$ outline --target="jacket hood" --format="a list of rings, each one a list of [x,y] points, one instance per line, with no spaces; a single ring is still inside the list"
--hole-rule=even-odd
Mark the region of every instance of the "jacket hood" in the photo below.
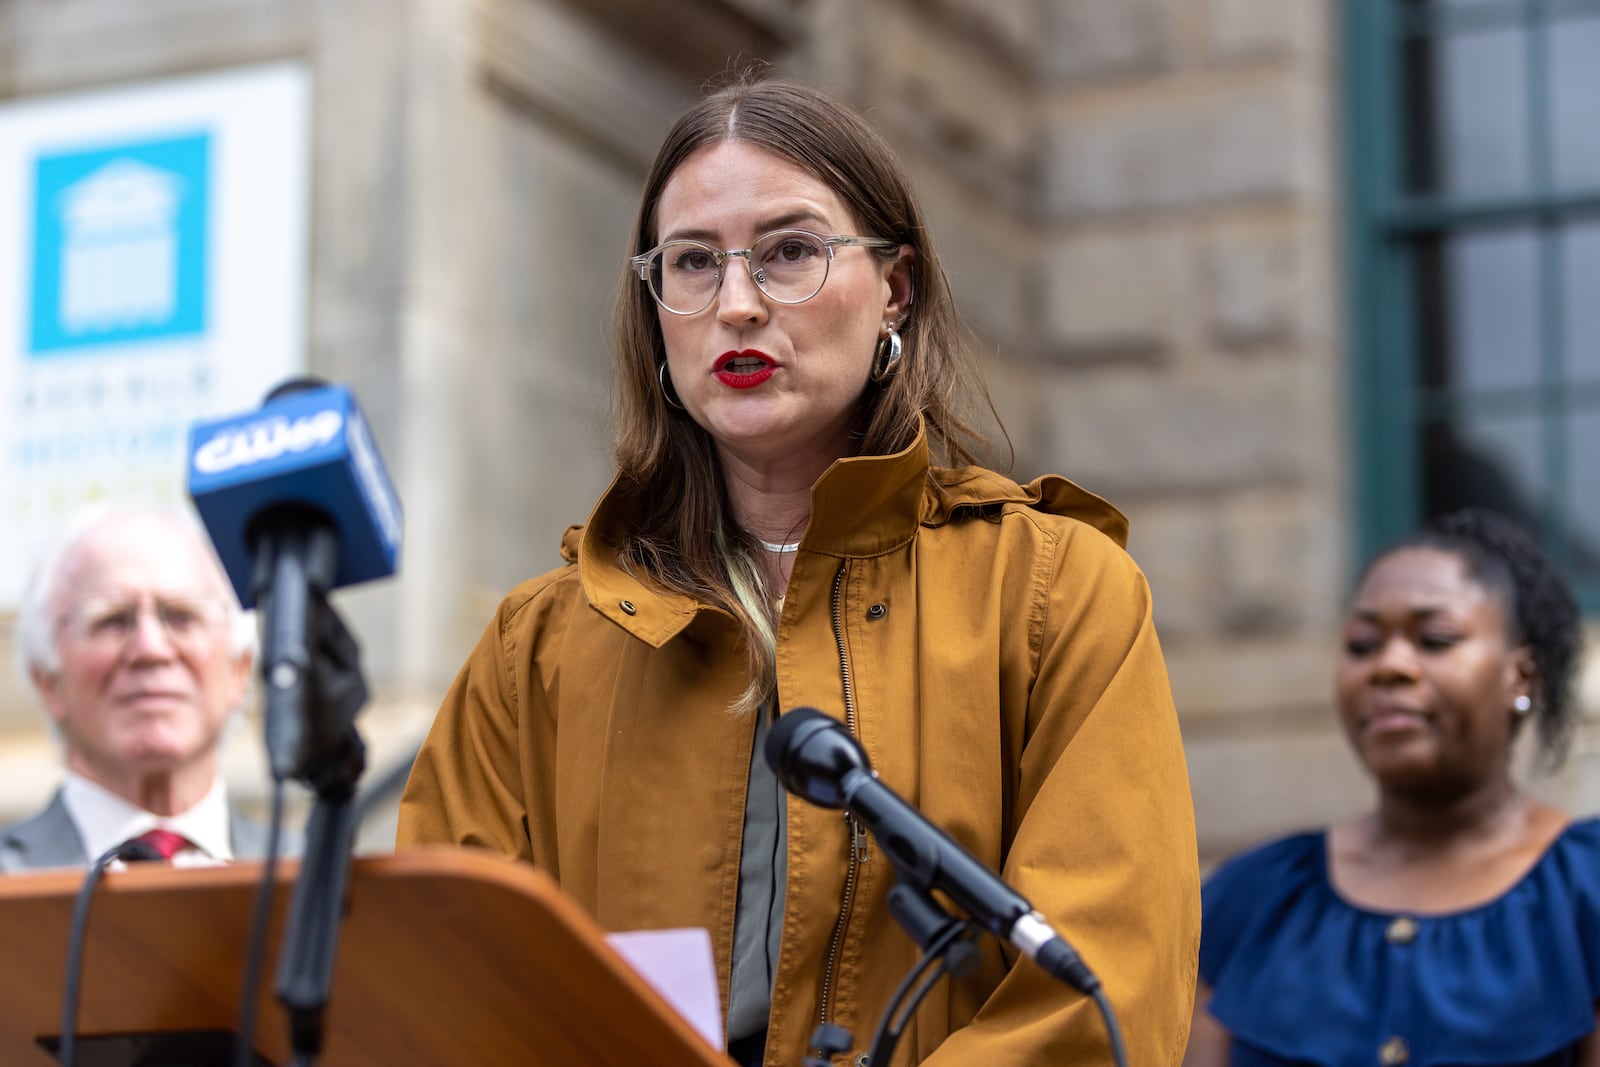
[[[933,474],[941,492],[926,499],[922,520],[925,525],[942,525],[963,509],[992,510],[1007,504],[1021,505],[1046,513],[1074,518],[1103,532],[1120,547],[1126,548],[1129,524],[1123,513],[1103,498],[1058,475],[1043,475],[1022,486],[1003,475],[978,467],[964,467],[956,469],[935,469]]]

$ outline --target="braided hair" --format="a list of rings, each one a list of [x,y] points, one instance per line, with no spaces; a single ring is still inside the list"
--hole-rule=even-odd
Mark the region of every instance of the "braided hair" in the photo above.
[[[1391,545],[1368,564],[1367,571],[1379,560],[1405,548],[1431,548],[1460,557],[1472,579],[1503,598],[1511,642],[1529,649],[1538,674],[1534,714],[1537,725],[1541,762],[1552,771],[1564,761],[1574,727],[1574,687],[1582,646],[1579,608],[1566,582],[1536,541],[1521,527],[1496,512],[1478,508],[1469,508],[1437,517],[1418,530]]]

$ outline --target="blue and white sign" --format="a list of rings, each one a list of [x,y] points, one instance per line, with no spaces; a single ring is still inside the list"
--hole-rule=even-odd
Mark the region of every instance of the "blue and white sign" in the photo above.
[[[203,334],[205,324],[208,241],[210,237],[208,213],[210,134],[199,133],[179,138],[133,141],[91,150],[39,155],[35,164],[28,354],[35,357],[69,354],[94,346]]]
[[[308,73],[299,64],[279,63],[47,97],[0,102],[0,515],[0,611],[15,605],[28,565],[45,538],[82,505],[125,499],[177,506],[185,501],[188,428],[198,419],[256,407],[272,384],[304,372],[311,88]]]

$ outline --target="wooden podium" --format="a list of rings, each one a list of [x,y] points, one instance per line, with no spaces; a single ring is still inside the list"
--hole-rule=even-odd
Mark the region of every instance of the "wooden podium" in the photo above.
[[[605,943],[598,926],[541,871],[482,853],[454,850],[422,850],[354,860],[324,1023],[325,1043],[318,1067],[554,1067],[728,1067],[728,1063]],[[177,869],[147,863],[108,874],[95,893],[85,942],[78,1023],[78,1063],[87,1067],[94,1035],[234,1029],[253,903],[263,864],[242,861],[225,867]],[[85,872],[56,871],[0,877],[0,1065],[49,1067],[58,1061],[36,1041],[59,1033],[71,909]],[[278,863],[276,903],[263,972],[254,1047],[267,1064],[288,1065],[292,1055],[286,1014],[275,998],[276,954],[297,863]]]

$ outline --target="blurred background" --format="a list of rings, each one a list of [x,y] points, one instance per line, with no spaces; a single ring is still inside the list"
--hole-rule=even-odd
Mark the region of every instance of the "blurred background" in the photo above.
[[[560,532],[583,519],[608,479],[609,311],[643,174],[672,113],[719,71],[757,58],[855,104],[899,148],[917,177],[960,305],[977,334],[1020,479],[1055,470],[1108,497],[1132,518],[1131,551],[1149,576],[1188,751],[1204,864],[1269,834],[1356,813],[1369,794],[1336,726],[1330,691],[1343,600],[1360,558],[1425,515],[1471,502],[1496,505],[1533,528],[1565,568],[1593,619],[1600,603],[1600,0],[0,0],[0,650],[9,661],[16,598],[32,553],[68,511],[100,498],[182,500],[186,428],[197,416],[251,410],[280,378],[306,371],[356,388],[406,508],[401,575],[335,595],[360,638],[375,699],[362,716],[373,786],[406,760],[501,594],[556,563]],[[0,683],[0,819],[32,812],[55,788],[59,763],[30,690],[9,670]],[[1600,668],[1593,664],[1572,760],[1535,788],[1576,812],[1600,811]],[[247,714],[228,746],[230,788],[259,804],[267,787],[257,721]],[[392,804],[363,829],[364,849],[389,847]]]

